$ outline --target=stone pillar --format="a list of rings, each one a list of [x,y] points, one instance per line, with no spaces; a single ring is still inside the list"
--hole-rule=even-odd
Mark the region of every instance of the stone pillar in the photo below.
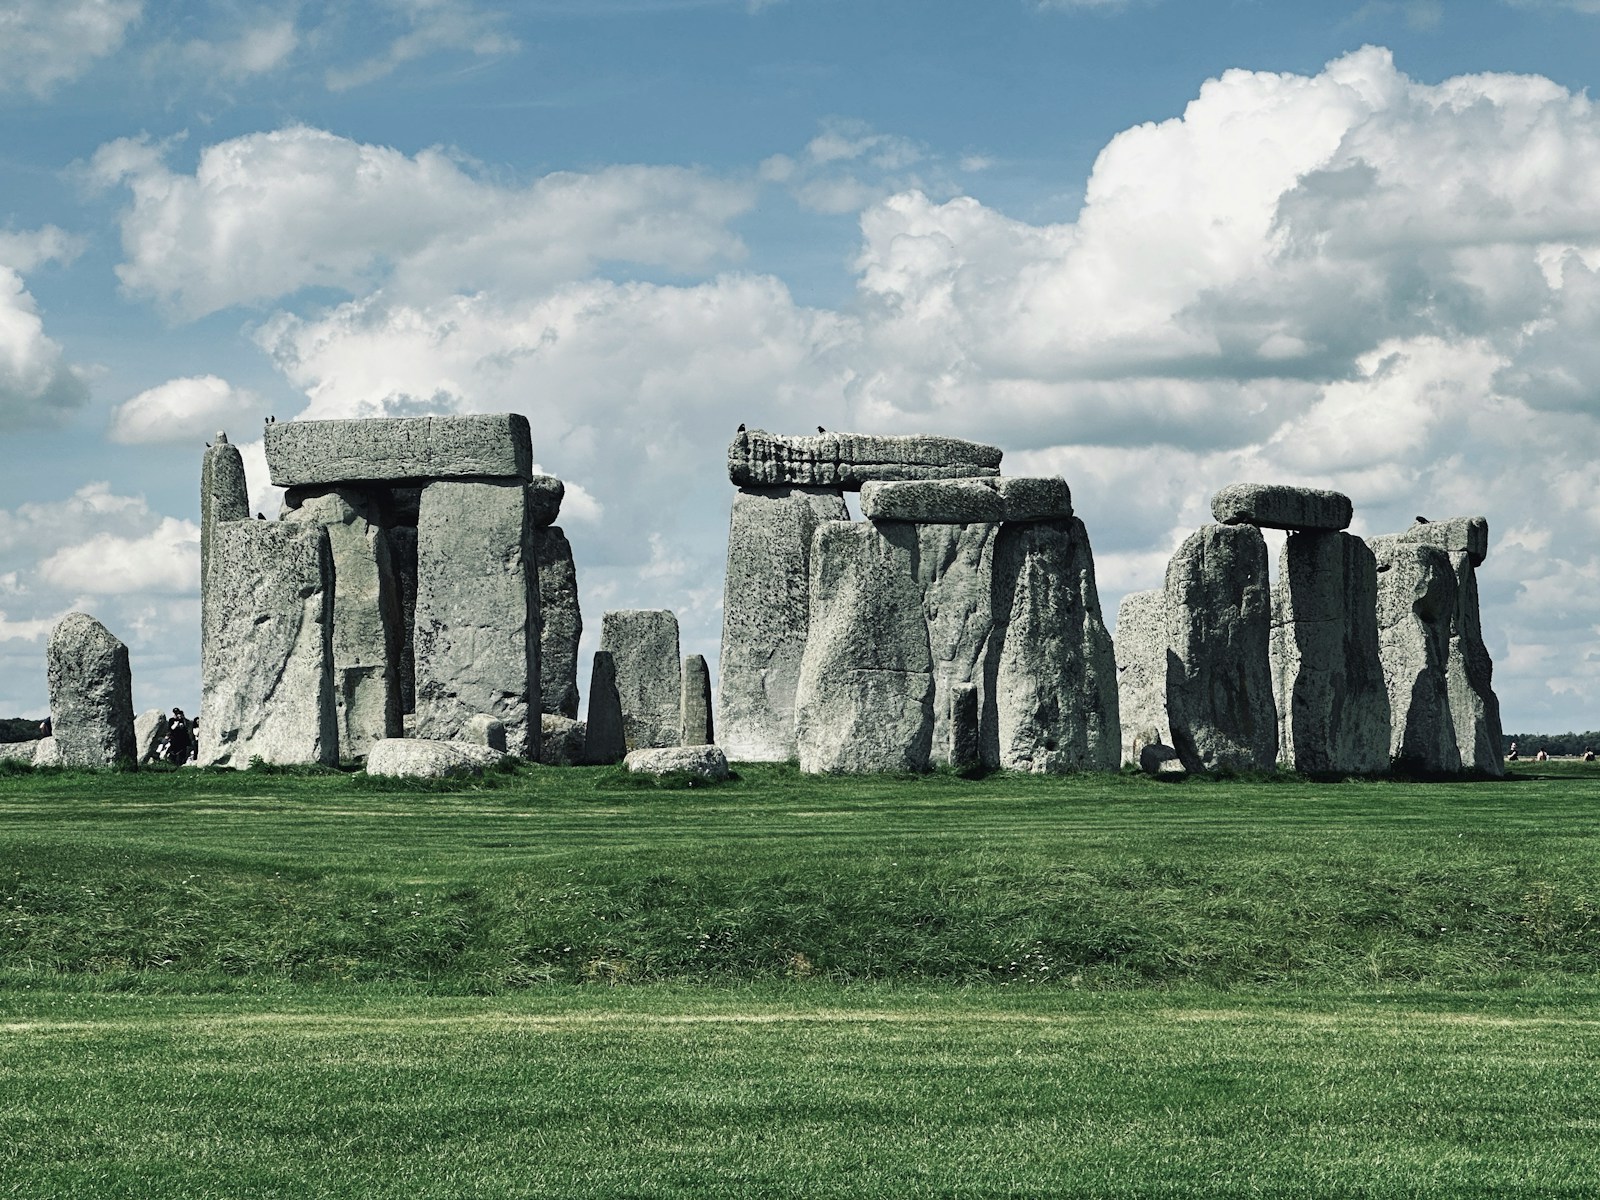
[[[1274,595],[1273,664],[1280,733],[1279,760],[1296,771],[1317,774],[1378,774],[1389,766],[1389,702],[1379,651],[1377,620],[1377,575],[1374,555],[1362,540],[1344,532],[1308,531],[1289,534],[1281,555],[1278,587]]]
[[[1457,743],[1463,768],[1494,776],[1504,775],[1504,742],[1498,700],[1492,686],[1493,663],[1483,639],[1476,569],[1469,555],[1460,551],[1449,554],[1457,581],[1457,603],[1451,627],[1451,639],[1447,665],[1447,689]]]
[[[711,699],[711,686],[708,665],[703,655],[695,654],[684,659],[682,673],[680,745],[687,746],[716,744]]]
[[[930,763],[967,769],[978,764],[983,756],[963,764],[960,757],[969,751],[959,744],[967,732],[960,729],[956,709],[957,689],[968,685],[974,689],[977,707],[971,734],[977,740],[989,682],[985,674],[993,631],[994,549],[1002,527],[996,522],[964,524],[927,523],[915,525],[916,541],[913,569],[921,595],[933,677],[933,724]]]
[[[1450,651],[1452,622],[1458,605],[1458,583],[1449,553],[1435,546],[1409,542],[1393,536],[1369,539],[1377,563],[1380,654],[1391,708],[1390,757],[1398,767],[1428,773],[1458,772],[1462,765],[1451,709],[1446,666]]]
[[[332,674],[334,571],[328,534],[321,526],[245,520],[216,524],[208,586],[216,601],[202,655],[202,699],[198,762],[245,769],[253,757],[280,764],[338,763],[338,725]]]
[[[433,482],[423,490],[418,521],[418,577],[414,636],[416,684],[416,737],[441,740],[455,739],[473,715],[488,714],[505,725],[508,753],[537,760],[540,734],[539,590],[533,534],[524,487],[517,480],[505,483]]]
[[[604,613],[600,648],[611,653],[615,668],[616,686],[622,709],[626,750],[675,746],[680,733],[682,684],[678,621],[670,610],[618,610]]]
[[[796,755],[795,698],[810,612],[810,556],[813,533],[820,522],[851,520],[839,489],[795,487],[746,487],[735,493],[730,521],[718,690],[721,743],[728,757],[736,761],[784,761]]]
[[[571,547],[560,527],[548,526],[534,529],[534,542],[538,571],[540,599],[540,650],[541,708],[544,713],[576,718],[578,711],[577,663],[582,624],[574,559]]]
[[[621,762],[627,752],[621,700],[617,688],[615,661],[610,651],[597,650],[593,657],[588,701],[583,761],[589,765],[608,765]]]
[[[248,488],[241,454],[237,447],[229,443],[225,432],[219,431],[213,444],[203,454],[200,503],[201,525],[201,613],[202,641],[207,640],[207,614],[212,602],[208,595],[209,566],[215,527],[220,522],[250,518]]]
[[[1173,743],[1186,770],[1194,773],[1222,769],[1271,771],[1276,765],[1278,734],[1270,661],[1271,603],[1267,553],[1264,537],[1255,525],[1205,525],[1183,543],[1168,565],[1165,592],[1168,621],[1167,707]]]
[[[1114,648],[1118,682],[1118,699],[1121,734],[1121,758],[1124,763],[1138,763],[1140,752],[1145,744],[1171,745],[1166,703],[1166,683],[1168,642],[1166,600],[1164,588],[1126,594],[1119,605]]]
[[[47,670],[53,736],[60,764],[71,767],[101,768],[121,763],[137,765],[129,656],[126,646],[93,617],[75,611],[66,615],[52,630],[47,647]]]

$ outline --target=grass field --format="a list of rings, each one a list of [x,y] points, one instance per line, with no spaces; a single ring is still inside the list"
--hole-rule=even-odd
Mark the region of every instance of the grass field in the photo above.
[[[0,1196],[974,1195],[1592,1195],[1600,1193],[1600,772],[1580,764],[1528,764],[1503,783],[1312,785],[1291,779],[1157,784],[1144,778],[817,780],[763,767],[720,789],[643,789],[610,772],[521,770],[473,787],[421,791],[341,775],[21,773],[0,778]]]

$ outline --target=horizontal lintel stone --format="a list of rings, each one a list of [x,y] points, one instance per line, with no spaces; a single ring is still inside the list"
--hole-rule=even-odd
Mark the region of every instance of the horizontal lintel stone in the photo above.
[[[779,436],[760,430],[739,430],[728,448],[729,479],[739,487],[805,486],[858,490],[867,481],[949,479],[998,475],[1002,451],[996,447],[957,438],[927,435],[876,435],[822,432],[811,436]]]
[[[870,481],[862,484],[861,509],[863,516],[872,520],[896,520],[932,524],[964,524],[984,522],[1014,522],[1070,519],[1073,514],[1070,490],[1065,480],[1058,477],[999,477],[963,479],[903,481]]]
[[[1252,483],[1236,483],[1223,488],[1213,496],[1212,513],[1218,523],[1226,525],[1251,525],[1272,529],[1338,531],[1349,527],[1353,514],[1353,506],[1349,497],[1339,492],[1294,486]]]
[[[287,487],[361,481],[514,478],[526,482],[532,478],[531,434],[527,418],[518,413],[270,423],[264,429],[265,453],[272,484]]]
[[[1481,565],[1488,555],[1488,522],[1484,516],[1470,517],[1459,517],[1435,521],[1418,521],[1398,536],[1404,541],[1432,545],[1452,553],[1466,553],[1475,567]]]

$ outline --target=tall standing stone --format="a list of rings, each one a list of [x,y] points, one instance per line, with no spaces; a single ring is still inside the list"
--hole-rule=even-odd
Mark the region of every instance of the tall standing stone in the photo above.
[[[850,516],[840,490],[771,487],[739,489],[733,500],[728,545],[718,691],[721,744],[729,758],[736,761],[784,761],[796,756],[795,698],[810,612],[811,544],[816,527],[826,521],[849,522]]]
[[[987,689],[998,762],[1002,768],[1040,773],[1118,769],[1121,743],[1114,647],[1101,614],[1090,543],[1081,519],[1060,520],[1003,525],[994,551],[994,633],[991,638],[992,681]]]
[[[810,619],[796,695],[797,748],[801,770],[808,773],[923,772],[929,765],[934,721],[932,662],[914,563],[917,545],[917,527],[902,522],[864,523],[824,522],[815,531],[811,555]]]
[[[334,693],[338,712],[340,755],[363,758],[373,742],[402,735],[399,659],[404,635],[399,580],[391,559],[389,534],[378,523],[368,499],[356,488],[344,488],[307,498],[283,516],[285,521],[321,525],[328,533],[334,569],[333,646]]]
[[[1168,620],[1167,707],[1174,747],[1187,771],[1274,769],[1277,757],[1278,729],[1270,663],[1271,603],[1267,551],[1262,533],[1253,524],[1219,525],[1205,525],[1184,542],[1168,565],[1165,592]]]
[[[547,526],[534,529],[533,536],[539,583],[541,708],[547,714],[576,718],[578,711],[577,663],[582,624],[574,558],[571,547],[561,527]]]
[[[508,753],[535,760],[539,754],[539,590],[533,532],[523,485],[447,481],[431,483],[423,490],[418,521],[418,579],[414,635],[416,686],[416,737],[453,740],[473,715],[489,714],[505,724]]]
[[[943,524],[914,525],[916,542],[912,568],[921,594],[933,680],[933,728],[930,755],[932,764],[968,768],[978,763],[959,761],[968,751],[959,744],[968,731],[962,729],[956,707],[958,688],[969,685],[975,690],[979,722],[990,682],[985,675],[993,629],[994,551],[1001,527],[995,523]],[[977,738],[977,725],[970,731]]]
[[[1280,760],[1297,771],[1316,774],[1377,774],[1389,767],[1390,706],[1380,657],[1377,621],[1377,576],[1374,555],[1363,541],[1344,532],[1295,532],[1286,539],[1280,561],[1279,584],[1274,597],[1273,665],[1280,730]]]
[[[241,453],[237,447],[228,442],[225,432],[218,431],[214,444],[206,448],[202,461],[200,509],[201,517],[201,560],[202,639],[206,637],[207,611],[213,601],[208,595],[207,582],[215,527],[220,522],[245,519],[250,516],[248,488]]]
[[[677,745],[681,715],[681,668],[678,621],[670,610],[617,610],[603,614],[600,648],[611,653],[615,666],[616,684],[622,707],[625,743],[628,751]]]
[[[612,653],[606,650],[597,650],[593,656],[588,701],[583,762],[589,765],[609,765],[621,762],[627,753],[621,700],[617,687],[615,662]]]
[[[1457,578],[1447,551],[1391,536],[1369,539],[1377,563],[1380,654],[1391,708],[1390,756],[1398,767],[1437,774],[1458,772],[1462,764],[1451,710],[1446,666],[1450,652],[1451,626],[1458,603]]]
[[[708,665],[703,655],[695,654],[684,659],[682,671],[681,718],[679,744],[683,746],[710,745],[716,742],[711,703],[711,685]]]
[[[137,765],[129,656],[126,646],[90,615],[74,612],[62,618],[53,629],[47,647],[47,670],[53,736],[61,765],[73,767],[104,767],[120,763]]]
[[[1122,762],[1138,763],[1140,750],[1147,744],[1170,744],[1166,699],[1168,633],[1165,590],[1156,589],[1126,594],[1120,602],[1114,643],[1117,670]]]
[[[218,598],[202,650],[202,699],[198,762],[246,768],[254,756],[275,764],[336,764],[339,756],[337,711],[334,698],[332,637],[335,576],[328,533],[319,525],[241,520],[216,525],[208,588]]]

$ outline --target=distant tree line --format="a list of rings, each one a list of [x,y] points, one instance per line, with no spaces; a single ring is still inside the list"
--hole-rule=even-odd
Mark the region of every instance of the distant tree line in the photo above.
[[[1581,755],[1586,749],[1593,749],[1600,755],[1600,732],[1590,731],[1579,733],[1548,734],[1534,733],[1508,733],[1503,736],[1507,751],[1513,741],[1517,743],[1519,756],[1523,758],[1532,757],[1541,747],[1550,755]]]
[[[0,743],[12,743],[37,739],[40,735],[39,729],[40,721],[36,718],[22,718],[0,718]]]

